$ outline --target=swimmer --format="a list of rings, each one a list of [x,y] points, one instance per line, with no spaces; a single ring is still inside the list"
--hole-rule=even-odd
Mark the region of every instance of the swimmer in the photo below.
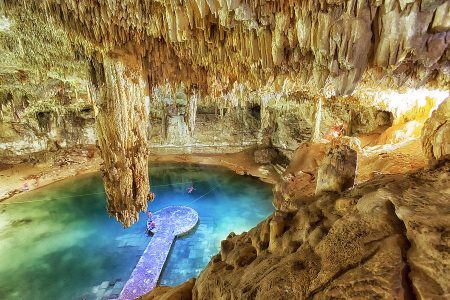
[[[190,194],[195,190],[193,186],[192,186],[188,188],[188,194]]]
[[[152,218],[152,214],[151,211],[148,211],[148,217],[151,221]]]

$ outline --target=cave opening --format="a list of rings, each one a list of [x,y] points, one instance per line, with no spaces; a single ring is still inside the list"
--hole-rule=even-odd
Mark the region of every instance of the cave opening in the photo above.
[[[36,113],[36,119],[38,123],[38,125],[42,132],[43,131],[47,131],[47,132],[51,130],[51,124],[52,116],[52,112],[46,111],[41,111]]]
[[[251,105],[249,109],[250,113],[256,120],[260,121],[261,119],[261,109],[260,105]]]

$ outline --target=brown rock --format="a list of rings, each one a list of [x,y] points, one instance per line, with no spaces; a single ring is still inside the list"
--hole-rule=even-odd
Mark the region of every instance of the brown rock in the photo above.
[[[103,59],[102,63],[93,64],[93,76],[90,88],[90,98],[95,101],[98,112],[96,119],[96,128],[99,148],[103,159],[102,172],[108,203],[108,213],[113,216],[126,227],[130,226],[138,220],[139,212],[147,210],[147,197],[149,190],[147,137],[148,133],[148,120],[149,116],[148,105],[149,100],[147,83],[144,78],[142,62],[136,60],[134,56],[124,53],[117,53]]]
[[[195,278],[193,278],[176,287],[163,286],[159,286],[154,289],[149,293],[137,299],[139,300],[192,300],[192,289],[195,283]]]
[[[254,154],[255,162],[259,164],[270,164],[277,155],[277,153],[274,149],[270,148],[265,148],[267,149],[259,149],[254,152]]]
[[[290,205],[292,205],[295,200],[307,196],[312,196],[315,192],[318,168],[326,153],[328,146],[327,144],[306,142],[300,145],[295,151],[289,165],[286,169],[281,178],[274,188],[274,198],[273,203],[276,208],[282,210],[290,210]]]
[[[340,192],[346,189],[353,187],[356,174],[357,158],[357,152],[346,145],[342,145],[335,148],[330,149],[319,168],[318,173],[316,190],[316,194],[320,194],[322,192]]]
[[[303,206],[296,212],[288,214],[277,212],[247,233],[227,238],[236,246],[229,250],[225,262],[218,255],[200,275],[192,289],[193,299],[392,299],[445,299],[450,290],[450,281],[448,269],[450,259],[448,254],[450,225],[446,206],[449,198],[450,166],[449,162],[438,169],[423,171],[410,176],[383,177],[356,187],[338,197],[328,193]],[[256,253],[252,245],[266,244],[269,224],[271,243],[279,245],[270,251],[261,249]]]
[[[286,168],[286,173],[297,174],[299,171],[315,175],[317,174],[317,170],[326,154],[329,146],[326,144],[321,143],[317,143],[305,142],[300,145],[295,151],[292,159],[287,169]]]
[[[430,118],[426,121],[422,130],[422,147],[426,156],[431,162],[445,159],[449,159],[450,153],[450,98],[446,98],[432,114]]]
[[[395,212],[399,219],[403,221],[405,234],[411,245],[407,253],[407,260],[410,270],[409,276],[417,299],[447,299],[450,294],[450,211],[449,207],[450,195],[450,164],[448,163],[439,169],[416,174],[406,181],[396,185],[392,184],[386,188],[390,194],[390,198],[395,206]]]

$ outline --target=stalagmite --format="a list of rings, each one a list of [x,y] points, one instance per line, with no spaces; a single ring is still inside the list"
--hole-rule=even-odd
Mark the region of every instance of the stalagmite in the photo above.
[[[93,63],[93,78],[91,88],[91,94],[95,101],[98,111],[96,119],[96,124],[98,143],[103,159],[102,171],[105,189],[108,200],[108,212],[127,228],[138,220],[138,213],[147,209],[147,195],[149,191],[147,138],[149,123],[149,100],[148,87],[141,62],[131,55],[125,54],[111,54],[103,58],[103,63]]]

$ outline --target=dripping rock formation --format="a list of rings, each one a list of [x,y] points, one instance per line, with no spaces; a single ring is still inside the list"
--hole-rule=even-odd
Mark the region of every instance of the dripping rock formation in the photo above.
[[[330,298],[399,299],[447,299],[450,294],[449,223],[450,86],[450,5],[448,0],[308,0],[291,1],[239,0],[122,1],[54,0],[0,0],[0,168],[25,163],[36,165],[44,159],[63,167],[56,159],[63,153],[85,153],[85,162],[98,151],[102,158],[101,169],[108,201],[107,211],[127,228],[138,220],[139,212],[147,209],[147,195],[149,191],[148,160],[165,154],[228,153],[246,150],[256,169],[277,174],[273,201],[276,211],[252,230],[237,235],[232,233],[222,242],[220,251],[198,277],[176,287],[158,287],[143,299],[326,299]]]
[[[336,121],[344,123],[349,135],[368,133],[394,122],[397,109],[380,100],[396,93],[420,88],[446,90],[450,82],[449,1],[401,1],[393,0],[371,1],[224,1],[184,0],[180,2],[168,1],[122,1],[0,0],[1,99],[2,139],[5,143],[0,150],[8,157],[98,142],[104,162],[103,168],[110,213],[127,225],[136,221],[138,211],[145,209],[144,192],[148,187],[144,173],[147,147],[164,152],[208,152],[237,151],[252,145],[273,146],[289,158],[300,144],[311,139],[320,140]],[[117,184],[121,176],[127,179]],[[135,153],[135,158],[126,157]]]
[[[149,99],[147,82],[144,78],[143,66],[139,62],[133,61],[134,57],[122,55],[123,62],[113,57],[104,58],[103,64],[96,63],[89,93],[98,111],[96,118],[96,129],[98,145],[103,159],[102,171],[105,189],[108,200],[108,212],[119,220],[127,227],[138,220],[138,212],[147,210],[147,195],[149,190],[147,141],[149,121]]]

